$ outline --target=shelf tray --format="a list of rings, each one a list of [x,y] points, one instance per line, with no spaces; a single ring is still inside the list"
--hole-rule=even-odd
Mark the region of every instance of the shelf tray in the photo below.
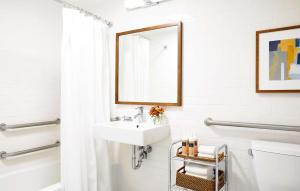
[[[215,162],[203,161],[197,160],[193,160],[188,158],[184,158],[175,156],[171,158],[173,160],[185,162],[190,163],[198,164],[203,165],[216,167],[217,166]],[[219,164],[222,162],[221,160]],[[225,161],[224,159],[223,161]]]
[[[187,156],[181,154],[183,153],[178,151],[176,155],[177,157],[181,157],[181,158],[194,160],[199,161],[215,162],[216,162],[216,159],[214,158],[201,157]],[[222,153],[218,154],[218,162],[222,161],[224,158],[225,156],[223,151]]]

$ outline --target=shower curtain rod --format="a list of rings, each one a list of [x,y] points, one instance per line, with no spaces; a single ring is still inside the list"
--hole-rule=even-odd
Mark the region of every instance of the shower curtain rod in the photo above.
[[[65,1],[61,0],[53,0],[56,2],[61,4],[65,7],[71,8],[79,11],[89,16],[93,16],[92,17],[103,22],[109,27],[113,26],[112,25],[112,22],[102,18],[102,17],[99,16],[84,9],[80,7],[74,5]]]

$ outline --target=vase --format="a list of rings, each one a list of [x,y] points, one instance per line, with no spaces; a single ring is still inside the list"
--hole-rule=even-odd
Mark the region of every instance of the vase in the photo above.
[[[154,125],[160,125],[162,121],[163,116],[161,115],[157,116],[152,118],[153,120]]]

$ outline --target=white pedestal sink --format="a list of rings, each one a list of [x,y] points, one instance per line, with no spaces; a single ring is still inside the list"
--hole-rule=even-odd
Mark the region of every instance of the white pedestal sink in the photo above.
[[[100,137],[106,140],[108,140],[128,144],[132,145],[143,146],[149,145],[161,141],[169,136],[169,124],[155,125],[151,123],[140,123],[121,121],[117,121],[115,122],[109,122],[96,125],[96,137]]]

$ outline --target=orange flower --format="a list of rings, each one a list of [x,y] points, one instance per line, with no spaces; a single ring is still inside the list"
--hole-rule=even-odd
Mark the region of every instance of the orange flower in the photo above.
[[[164,109],[158,106],[154,109],[160,113],[163,113],[164,111]]]
[[[152,117],[157,117],[161,114],[163,114],[165,110],[163,110],[165,109],[159,106],[154,106],[150,108],[149,115]]]

